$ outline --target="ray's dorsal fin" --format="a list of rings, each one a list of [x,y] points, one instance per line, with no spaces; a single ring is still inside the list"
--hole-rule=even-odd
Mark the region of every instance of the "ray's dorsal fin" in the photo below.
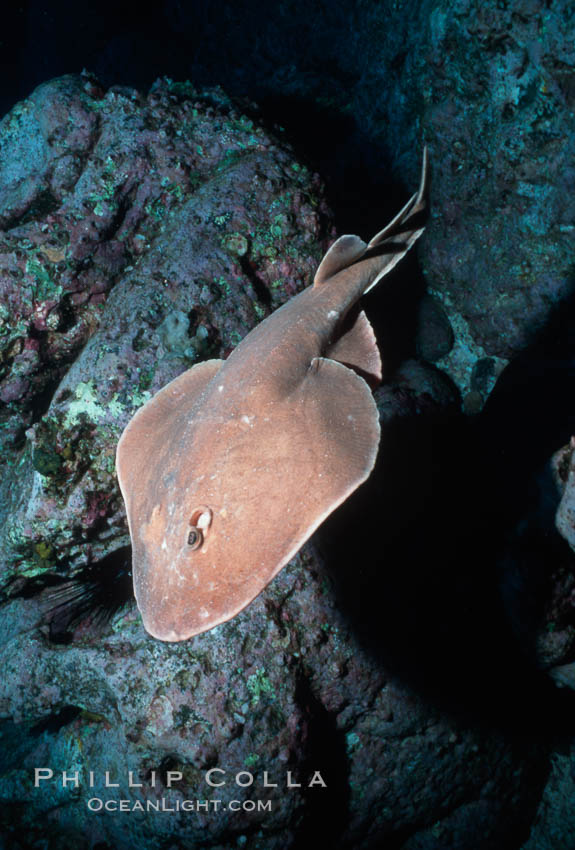
[[[189,411],[195,397],[199,397],[211,379],[217,374],[223,361],[218,359],[211,359],[197,364],[173,380],[160,390],[138,410],[122,434],[117,448],[116,461],[118,477],[123,496],[129,511],[133,501],[133,495],[141,476],[141,472],[166,444],[176,441],[182,425],[180,419],[189,417]]]
[[[367,247],[366,243],[359,237],[354,235],[343,235],[336,240],[327,251],[320,264],[316,272],[314,279],[314,286],[318,286],[323,284],[333,276],[351,265],[356,261],[363,256]]]
[[[364,311],[355,310],[348,316],[339,336],[326,350],[326,356],[347,366],[364,378],[372,387],[376,387],[382,380],[382,363],[374,331]]]

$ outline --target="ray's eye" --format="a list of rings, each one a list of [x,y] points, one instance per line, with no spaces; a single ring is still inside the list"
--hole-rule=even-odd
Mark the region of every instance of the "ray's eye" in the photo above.
[[[194,550],[200,547],[203,541],[203,536],[202,531],[198,528],[192,528],[189,532],[188,536],[187,541],[188,546],[193,550]]]
[[[187,542],[189,549],[194,550],[200,548],[208,536],[213,514],[211,509],[203,504],[194,509],[191,513],[189,522],[190,528],[188,533]]]

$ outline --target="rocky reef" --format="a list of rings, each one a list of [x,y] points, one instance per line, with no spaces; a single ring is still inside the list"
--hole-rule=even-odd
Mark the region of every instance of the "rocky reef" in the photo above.
[[[146,98],[131,90],[103,92],[90,77],[67,77],[45,85],[3,120],[2,149],[5,173],[2,284],[5,315],[2,340],[2,457],[8,470],[3,479],[2,584],[56,568],[70,577],[90,557],[100,557],[115,548],[126,531],[115,480],[114,457],[118,435],[137,407],[173,377],[199,360],[227,354],[250,328],[308,281],[330,230],[317,180],[218,91],[199,97],[190,86],[161,81]],[[25,151],[31,138],[36,148]]]
[[[90,73],[61,77],[40,86],[0,122],[0,652],[1,832],[8,848],[233,847],[260,850],[314,846],[416,850],[570,849],[573,827],[572,691],[575,687],[574,469],[569,346],[573,260],[573,17],[568,4],[421,1],[404,4],[341,4],[339,42],[313,23],[329,18],[333,4],[315,3],[298,38],[318,38],[337,69],[334,77],[267,69],[265,52],[252,54],[262,100],[274,89],[357,118],[357,126],[387,158],[401,197],[416,183],[421,141],[429,145],[433,172],[431,215],[419,252],[423,279],[413,256],[365,302],[384,354],[385,382],[376,395],[384,433],[375,474],[248,608],[230,622],[181,644],[166,645],[145,634],[131,594],[129,535],[113,466],[117,438],[136,409],[167,382],[203,358],[225,357],[251,328],[307,284],[336,231],[324,184],[286,139],[302,136],[270,127],[257,106],[221,91],[162,78],[146,93],[127,86],[106,86]],[[97,810],[98,801],[122,799],[126,809]],[[47,771],[35,786],[35,767]]]
[[[504,835],[509,828],[504,801],[518,794],[530,799],[528,761],[519,769],[502,741],[445,718],[392,678],[362,647],[338,605],[330,574],[313,548],[307,546],[264,594],[235,620],[181,645],[164,645],[146,635],[130,597],[128,535],[114,472],[114,444],[133,411],[168,380],[203,357],[225,355],[252,326],[308,282],[333,230],[318,180],[294,159],[292,152],[218,91],[201,92],[162,80],[145,97],[132,90],[103,91],[92,77],[66,77],[44,85],[4,120],[3,290],[7,307],[3,341],[4,456],[2,551],[2,734],[12,743],[4,749],[4,828],[15,842],[24,829],[32,845],[48,832],[52,847],[68,846],[82,835],[90,846],[132,846],[146,830],[162,841],[173,834],[211,846],[295,847],[315,830],[335,802],[342,808],[323,830],[352,847],[367,846],[380,835],[413,830],[426,821],[435,839],[463,831],[469,818],[479,817],[490,837]],[[446,378],[423,363],[408,361],[378,395],[384,423],[458,411],[457,392]],[[227,812],[161,820],[155,812],[96,816],[86,802],[115,794],[127,800],[220,799]],[[258,798],[274,804],[264,815],[248,809],[255,789],[236,785],[235,775],[247,771],[260,783],[264,769],[282,791],[258,787]],[[204,780],[209,768],[223,770],[230,780],[215,792]],[[48,764],[55,778],[33,787],[34,768]],[[440,825],[436,825],[439,787],[451,797]],[[61,772],[78,771],[80,781],[61,784]],[[322,768],[324,788],[305,784]],[[168,772],[182,775],[175,788],[166,788]],[[121,790],[102,788],[106,772]],[[234,815],[228,810],[232,799],[247,807]],[[21,157],[25,139],[34,139],[35,148]],[[297,787],[283,789],[289,770]],[[487,778],[498,794],[484,795]]]
[[[463,390],[486,397],[507,362],[535,340],[560,305],[570,302],[573,288],[573,193],[574,86],[573,19],[569,3],[522,3],[427,0],[396,5],[386,11],[367,3],[356,24],[354,41],[342,45],[348,71],[359,75],[358,84],[349,86],[343,108],[357,116],[358,125],[373,139],[380,139],[398,178],[410,182],[415,176],[410,153],[422,139],[431,147],[433,167],[433,206],[421,258],[430,295],[445,309],[455,334],[455,345],[437,359]],[[353,61],[354,49],[362,54],[359,65]]]

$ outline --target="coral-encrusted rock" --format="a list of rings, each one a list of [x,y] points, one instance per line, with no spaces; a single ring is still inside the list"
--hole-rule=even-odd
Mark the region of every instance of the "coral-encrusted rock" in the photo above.
[[[308,283],[325,246],[327,219],[316,179],[295,161],[289,149],[270,138],[217,90],[200,96],[191,86],[159,82],[146,98],[131,90],[102,92],[89,78],[68,77],[43,86],[4,120],[3,152],[7,163],[18,162],[18,172],[5,165],[8,186],[0,268],[6,311],[3,342],[5,376],[0,386],[8,432],[17,435],[35,417],[23,454],[4,452],[11,474],[4,478],[3,506],[9,513],[0,545],[5,552],[1,581],[59,567],[70,573],[85,563],[88,540],[96,556],[115,547],[126,530],[114,472],[114,454],[118,436],[136,408],[168,381],[199,360],[226,355],[259,320]],[[37,145],[24,163],[19,161],[21,139],[37,135]],[[47,413],[39,417],[44,395],[63,376]],[[50,203],[39,204],[35,178],[49,191]],[[63,162],[75,179],[62,179]]]
[[[244,834],[252,850],[308,847],[312,835],[322,834],[328,847],[371,848],[384,838],[422,830],[427,842],[412,847],[469,847],[453,838],[473,825],[484,837],[484,847],[504,846],[502,839],[514,825],[510,802],[530,795],[534,765],[517,760],[501,735],[470,728],[449,719],[387,676],[361,647],[334,601],[329,574],[307,546],[247,610],[209,633],[178,644],[163,644],[146,635],[135,610],[114,619],[112,627],[99,634],[86,631],[65,648],[50,642],[45,628],[34,628],[35,600],[14,600],[4,610],[0,707],[2,716],[32,732],[5,755],[10,783],[0,787],[0,795],[12,803],[27,800],[15,821],[31,842],[56,832],[76,847],[79,835],[120,848],[132,848],[142,830],[160,837],[177,835],[181,841],[201,838],[203,846],[230,847]],[[193,816],[186,812],[162,818],[153,812],[96,816],[87,809],[88,799],[127,799],[128,805],[164,797],[171,808],[183,800],[272,800],[270,811],[212,809]],[[33,768],[51,767],[55,777],[32,789]],[[79,787],[62,789],[62,770],[80,772]],[[254,784],[239,788],[234,777],[243,770],[254,774]],[[179,771],[184,777],[170,790],[166,789],[166,770]],[[210,768],[218,768],[213,779],[227,782],[214,790],[204,776]],[[306,787],[316,769],[328,787]],[[120,788],[104,788],[105,770]],[[286,788],[288,770],[302,788]],[[264,770],[278,788],[264,787]],[[129,773],[143,788],[129,788]],[[94,771],[95,787],[88,786],[88,771]]]
[[[573,802],[575,795],[575,749],[572,745],[570,753],[566,753],[564,747],[560,752],[556,752],[551,756],[549,775],[528,840],[520,850],[571,850],[575,831],[575,813]]]
[[[566,557],[564,563],[554,567],[544,617],[540,627],[537,639],[537,653],[539,664],[548,671],[559,687],[568,687],[575,690],[575,666],[572,662],[575,649],[575,572],[573,568],[572,558]],[[553,481],[557,491],[558,506],[555,515],[555,525],[557,530],[567,542],[571,548],[575,550],[575,454],[573,438],[570,443],[559,450],[552,456],[550,465]]]
[[[571,443],[558,451],[552,458],[552,467],[556,484],[562,496],[556,514],[555,521],[557,529],[575,551],[575,439],[572,438]]]
[[[533,2],[524,2],[518,15],[516,6],[473,2],[437,3],[432,11],[429,44],[421,59],[428,69],[424,111],[425,132],[440,166],[435,171],[435,190],[442,206],[429,231],[427,267],[433,286],[443,293],[451,308],[467,323],[473,340],[489,355],[507,356],[522,349],[549,317],[551,309],[571,291],[571,268],[574,260],[575,174],[572,166],[575,142],[571,69],[575,60],[573,29],[566,1],[545,9]]]
[[[439,412],[456,414],[460,405],[456,388],[445,375],[428,364],[413,359],[405,361],[389,379],[385,381],[375,394],[382,424],[403,418],[407,419],[430,413]]]
[[[445,307],[455,333],[455,349],[440,362],[466,391],[475,362],[485,357],[496,358],[491,386],[508,357],[524,348],[572,290],[572,269],[575,258],[575,111],[575,32],[570,0],[546,4],[533,2],[503,3],[480,0],[425,0],[418,9],[418,27],[402,5],[371,12],[377,19],[365,21],[361,49],[372,80],[371,98],[362,84],[349,109],[361,114],[369,127],[385,127],[382,143],[390,148],[397,175],[409,185],[417,177],[417,157],[413,154],[422,138],[429,145],[432,174],[431,216],[420,253],[428,283]],[[376,35],[383,29],[395,36],[384,41]]]

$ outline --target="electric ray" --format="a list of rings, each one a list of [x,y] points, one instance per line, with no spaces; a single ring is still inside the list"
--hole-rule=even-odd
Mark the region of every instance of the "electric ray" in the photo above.
[[[381,361],[371,325],[357,306],[359,299],[396,265],[423,232],[428,182],[427,154],[424,150],[420,188],[395,218],[366,245],[358,236],[346,235],[336,240],[320,263],[313,284],[272,313],[245,337],[227,359],[200,362],[165,386],[134,415],[121,436],[117,451],[117,472],[126,507],[132,544],[135,595],[148,633],[164,641],[181,641],[230,619],[248,605],[290,560],[319,525],[369,476],[377,456],[380,433],[378,412],[366,378],[381,379]]]

